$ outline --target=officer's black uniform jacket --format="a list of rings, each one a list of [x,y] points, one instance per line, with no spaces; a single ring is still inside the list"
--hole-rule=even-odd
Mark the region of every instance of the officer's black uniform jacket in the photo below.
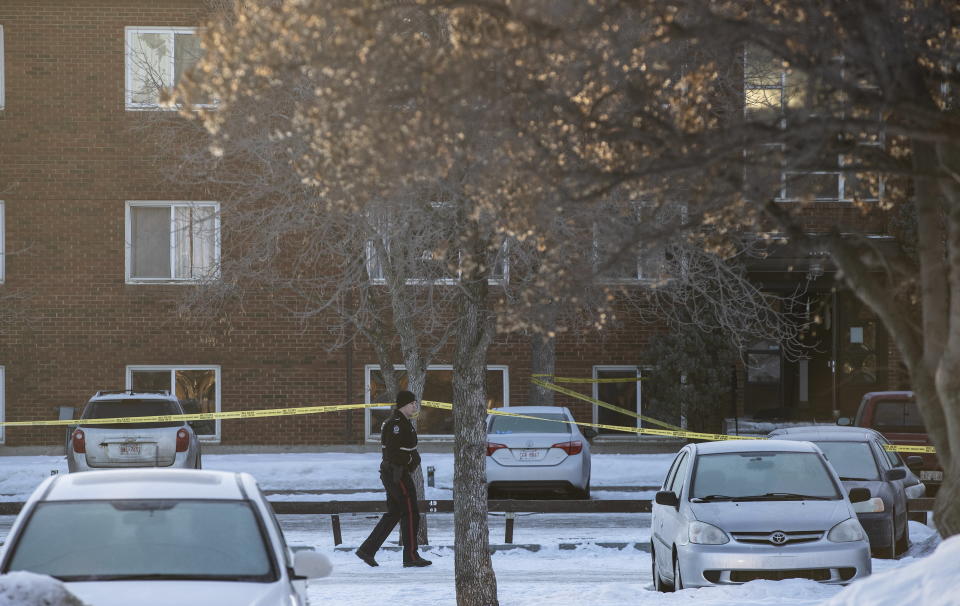
[[[381,438],[381,448],[384,465],[400,466],[410,473],[420,465],[420,456],[417,450],[418,438],[412,423],[399,410],[394,409],[391,415],[382,425]]]

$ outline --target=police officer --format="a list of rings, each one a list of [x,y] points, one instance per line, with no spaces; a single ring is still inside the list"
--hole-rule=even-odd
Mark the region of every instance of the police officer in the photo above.
[[[380,477],[386,491],[388,511],[379,521],[369,536],[355,552],[358,557],[370,566],[378,566],[374,556],[394,528],[399,522],[403,552],[403,567],[427,567],[433,563],[421,557],[417,551],[417,541],[419,522],[419,512],[415,488],[410,474],[420,465],[420,456],[417,450],[417,437],[415,429],[409,419],[417,412],[419,405],[414,394],[409,391],[401,391],[397,394],[396,405],[391,415],[382,425],[381,436],[382,461],[380,468]]]

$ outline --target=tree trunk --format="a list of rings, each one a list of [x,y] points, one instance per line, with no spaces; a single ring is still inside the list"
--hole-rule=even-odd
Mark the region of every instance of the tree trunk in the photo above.
[[[492,338],[493,326],[491,317],[477,305],[486,297],[485,279],[482,285],[472,285],[474,291],[461,295],[461,326],[457,336],[453,375],[453,407],[455,438],[454,503],[456,593],[458,606],[498,606],[496,579],[491,560],[487,517],[486,456],[486,353]]]
[[[425,371],[420,368],[419,372],[408,372],[408,389],[420,400],[422,396],[425,384]],[[421,465],[412,475],[418,501],[425,501],[424,475],[423,466]],[[425,512],[419,513],[420,523],[418,531],[417,541],[419,545],[424,545],[428,544],[428,538],[427,517]],[[415,428],[417,428],[417,420],[415,417],[412,421]]]
[[[555,337],[539,333],[532,336],[531,345],[531,370],[534,375],[540,374],[553,375],[555,371],[555,348],[556,342]],[[537,385],[532,385],[529,400],[529,405],[539,405],[550,406],[554,405],[554,391]]]

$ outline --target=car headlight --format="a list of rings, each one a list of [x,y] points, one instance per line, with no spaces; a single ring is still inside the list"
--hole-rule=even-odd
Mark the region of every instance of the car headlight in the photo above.
[[[717,527],[707,523],[698,521],[693,521],[689,523],[688,530],[689,541],[694,544],[717,545],[729,542],[729,537],[724,531]]]
[[[859,521],[855,518],[850,518],[835,525],[828,533],[827,537],[830,541],[837,542],[848,542],[864,540],[865,536]]]

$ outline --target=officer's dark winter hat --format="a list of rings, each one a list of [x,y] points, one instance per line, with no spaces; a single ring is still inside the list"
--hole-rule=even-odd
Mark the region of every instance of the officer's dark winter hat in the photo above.
[[[415,395],[409,391],[403,390],[398,392],[396,400],[396,408],[400,408],[416,400]]]

